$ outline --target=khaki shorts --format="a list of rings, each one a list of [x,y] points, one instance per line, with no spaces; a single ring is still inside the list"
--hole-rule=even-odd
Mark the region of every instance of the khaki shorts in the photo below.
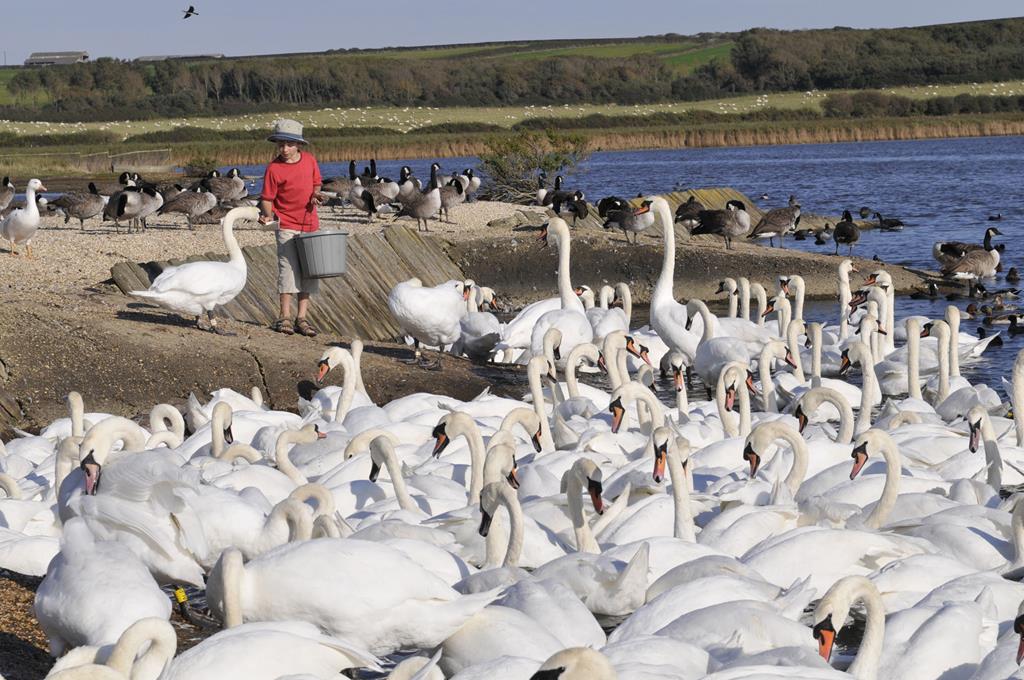
[[[303,278],[301,270],[298,249],[298,245],[293,239],[303,232],[284,229],[277,229],[276,235],[278,262],[278,292],[284,294],[306,293],[312,295],[318,294],[319,288],[319,280],[314,278]]]

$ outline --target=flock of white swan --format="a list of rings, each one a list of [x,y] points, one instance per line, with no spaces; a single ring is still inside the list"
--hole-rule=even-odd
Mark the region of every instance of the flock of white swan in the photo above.
[[[563,220],[552,218],[545,236],[558,242],[558,297],[500,327],[490,350],[526,362],[530,393],[521,400],[484,393],[469,402],[423,392],[375,405],[364,389],[360,366],[362,343],[330,348],[309,366],[319,380],[340,372],[341,386],[324,387],[294,412],[269,410],[260,396],[219,389],[205,404],[191,397],[184,414],[168,404],[155,404],[145,425],[116,415],[88,412],[81,394],[68,394],[69,416],[6,444],[0,479],[0,568],[44,576],[34,610],[57,660],[49,678],[117,680],[331,678],[369,673],[405,680],[646,680],[790,678],[1024,678],[1024,584],[1024,505],[1004,491],[1024,482],[1024,355],[1018,358],[1006,388],[1019,408],[1011,412],[990,386],[968,384],[959,367],[979,357],[987,342],[959,332],[959,312],[951,306],[945,319],[898,318],[892,280],[885,271],[869,272],[863,288],[851,285],[852,261],[839,264],[839,311],[833,325],[803,322],[804,280],[784,275],[772,299],[761,284],[726,279],[731,314],[717,318],[699,299],[677,304],[672,294],[675,241],[667,203],[653,198],[665,235],[663,268],[652,297],[650,326],[633,328],[628,310],[585,308],[569,277],[570,233]],[[463,281],[430,288],[409,281],[392,291],[392,310],[418,344],[439,346],[460,340],[468,313]],[[167,586],[203,588],[210,614],[224,629],[179,654]],[[677,404],[669,409],[652,392],[653,365],[673,374]],[[689,369],[714,391],[709,401],[690,401],[682,384]],[[607,390],[580,382],[578,371],[605,370]],[[845,379],[852,364],[864,375],[859,388]]]

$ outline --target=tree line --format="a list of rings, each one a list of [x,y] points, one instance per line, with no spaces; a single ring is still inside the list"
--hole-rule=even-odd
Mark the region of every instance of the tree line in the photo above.
[[[531,60],[496,56],[491,58],[399,59],[369,54],[338,53],[240,59],[141,63],[102,59],[90,63],[19,70],[7,87],[18,103],[0,109],[0,117],[11,119],[93,120],[227,114],[293,107],[341,106],[490,106],[595,103],[637,104],[676,100],[694,100],[757,92],[823,89],[860,89],[950,82],[976,82],[1024,78],[1024,19],[1011,19],[902,29],[853,30],[844,28],[798,31],[754,29],[727,37],[735,42],[728,59],[718,59],[681,75],[655,56],[605,57],[562,56]]]

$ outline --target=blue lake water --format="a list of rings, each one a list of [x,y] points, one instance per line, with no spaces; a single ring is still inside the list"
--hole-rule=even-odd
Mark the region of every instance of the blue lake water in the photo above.
[[[981,241],[989,216],[1000,213],[1004,219],[994,224],[1005,234],[1004,269],[1021,262],[1016,246],[1024,217],[1024,136],[939,140],[609,152],[596,152],[565,181],[568,187],[583,189],[592,202],[611,193],[625,197],[699,187],[730,186],[746,193],[762,208],[782,207],[791,193],[795,194],[804,211],[836,216],[845,208],[855,213],[862,206],[902,220],[908,225],[902,232],[864,231],[854,254],[917,267],[935,269],[930,247],[937,240]],[[1007,374],[1024,340],[1005,337],[1005,347],[991,348],[980,362],[964,367],[964,373],[972,382],[985,381],[1000,391],[999,377]],[[940,318],[948,302],[900,298],[896,317],[919,313]],[[429,177],[430,159],[380,161],[377,173],[397,177],[400,166],[409,164],[418,177]],[[822,301],[809,304],[805,314],[808,319],[835,322],[836,304]],[[444,174],[476,166],[476,158],[439,158]],[[810,251],[832,253],[835,246],[815,246],[813,240],[799,241],[787,237],[784,245]],[[322,163],[323,176],[347,174],[346,163]],[[966,320],[960,330],[974,334],[979,322]],[[262,166],[243,168],[246,175],[262,177]],[[1001,275],[993,287],[1007,287]],[[366,161],[358,161],[360,172]]]

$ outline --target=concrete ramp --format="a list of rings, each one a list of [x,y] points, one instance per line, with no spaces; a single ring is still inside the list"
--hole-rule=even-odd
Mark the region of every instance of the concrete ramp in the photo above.
[[[404,226],[387,226],[380,233],[352,235],[348,238],[347,271],[346,275],[321,280],[320,293],[311,308],[309,319],[325,333],[381,341],[391,340],[399,336],[399,330],[387,307],[387,294],[395,284],[413,277],[420,278],[427,287],[452,279],[464,280],[463,272],[445,253],[438,242]],[[267,245],[242,248],[248,267],[247,285],[236,299],[221,309],[221,315],[239,321],[269,326],[277,317],[278,309],[276,246]],[[146,289],[165,268],[199,260],[226,261],[227,255],[218,253],[207,253],[182,260],[158,261],[142,263],[122,262],[110,268],[114,281],[122,292]]]

